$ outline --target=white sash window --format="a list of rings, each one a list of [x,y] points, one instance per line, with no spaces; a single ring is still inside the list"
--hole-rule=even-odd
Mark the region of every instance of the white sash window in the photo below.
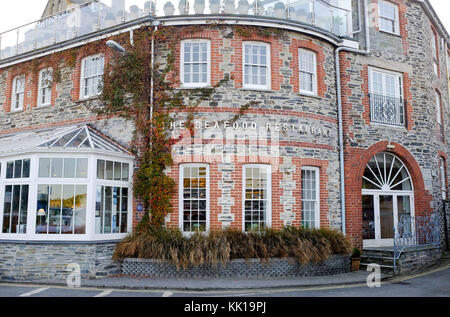
[[[299,49],[299,68],[300,92],[303,93],[317,95],[317,76],[316,57],[316,53],[308,50]]]
[[[11,110],[13,112],[15,111],[19,111],[23,110],[24,104],[25,79],[25,75],[21,75],[14,78],[13,83],[12,103]]]
[[[320,191],[319,172],[319,168],[315,167],[303,167],[301,177],[301,195],[302,205],[301,212],[302,210],[301,217],[302,227],[307,228],[320,228]]]
[[[93,97],[100,95],[102,91],[104,68],[104,55],[95,55],[84,58],[82,62],[81,85],[81,91],[80,95],[82,99]]]
[[[271,89],[270,82],[271,82],[270,75],[270,45],[265,43],[251,42],[245,42],[243,45],[243,51],[244,55],[243,59],[244,77],[244,82],[243,87],[251,89]]]
[[[209,86],[210,84],[210,69],[211,65],[210,48],[210,40],[186,40],[181,42],[181,59],[180,76],[183,88],[193,88]]]
[[[243,196],[243,227],[244,231],[260,231],[271,226],[271,167],[268,165],[245,165],[243,168],[243,189],[244,187]]]
[[[200,164],[184,164],[180,166],[179,209],[179,223],[181,230],[185,233],[204,232],[209,230],[209,165]]]
[[[399,18],[398,7],[397,5],[387,1],[379,1],[379,27],[381,31],[387,32],[395,34],[399,34]]]
[[[52,73],[52,69],[48,68],[40,71],[39,76],[38,98],[38,107],[45,106],[51,105],[52,79],[53,81]]]

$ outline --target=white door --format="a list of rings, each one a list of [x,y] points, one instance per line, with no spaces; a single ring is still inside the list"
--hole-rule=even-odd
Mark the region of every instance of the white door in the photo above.
[[[414,228],[412,220],[414,216],[414,200],[412,182],[406,166],[394,155],[386,152],[377,154],[372,158],[367,166],[363,176],[363,188],[362,193],[363,247],[370,247],[392,246],[394,241],[395,232],[404,234],[413,232]]]

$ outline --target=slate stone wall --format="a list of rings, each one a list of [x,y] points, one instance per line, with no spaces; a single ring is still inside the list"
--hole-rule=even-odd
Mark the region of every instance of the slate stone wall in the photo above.
[[[30,243],[10,242],[2,241],[0,244],[0,280],[5,281],[29,281],[50,280],[65,281],[71,272],[68,269],[68,265],[74,263],[80,266],[82,279],[94,279],[120,273],[120,268],[119,263],[115,262],[111,259],[116,243]]]

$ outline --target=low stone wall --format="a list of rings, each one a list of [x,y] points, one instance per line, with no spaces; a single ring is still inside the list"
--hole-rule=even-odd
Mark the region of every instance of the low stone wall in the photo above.
[[[7,281],[28,281],[51,280],[66,280],[70,273],[67,269],[68,264],[75,263],[81,266],[81,279],[91,279],[120,273],[120,264],[111,260],[115,246],[115,242],[89,243],[64,243],[42,242],[37,243],[33,242],[18,242],[0,241],[0,280]]]
[[[423,246],[412,249],[407,249],[403,251],[400,257],[397,261],[397,265],[398,271],[401,274],[409,273],[423,270],[428,267],[435,265],[441,257],[441,248],[438,246]]]
[[[225,266],[220,265],[216,268],[204,266],[177,270],[176,266],[166,261],[150,259],[124,259],[121,265],[121,273],[125,275],[165,278],[188,278],[211,277],[225,277],[229,278],[250,277],[262,277],[266,278],[271,277],[317,276],[331,275],[345,273],[350,271],[350,261],[349,256],[341,255],[334,255],[324,262],[318,263],[312,263],[304,265],[299,264],[296,260],[291,258],[281,259],[270,259],[266,264],[257,259],[243,260],[244,259],[233,260]]]

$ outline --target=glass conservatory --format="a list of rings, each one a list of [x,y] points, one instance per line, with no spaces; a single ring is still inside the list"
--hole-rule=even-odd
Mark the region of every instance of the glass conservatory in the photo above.
[[[124,148],[89,126],[74,126],[34,132],[27,132],[0,138],[0,238],[4,240],[28,240],[73,241],[110,240],[123,238],[132,229],[132,196],[133,156]]]

